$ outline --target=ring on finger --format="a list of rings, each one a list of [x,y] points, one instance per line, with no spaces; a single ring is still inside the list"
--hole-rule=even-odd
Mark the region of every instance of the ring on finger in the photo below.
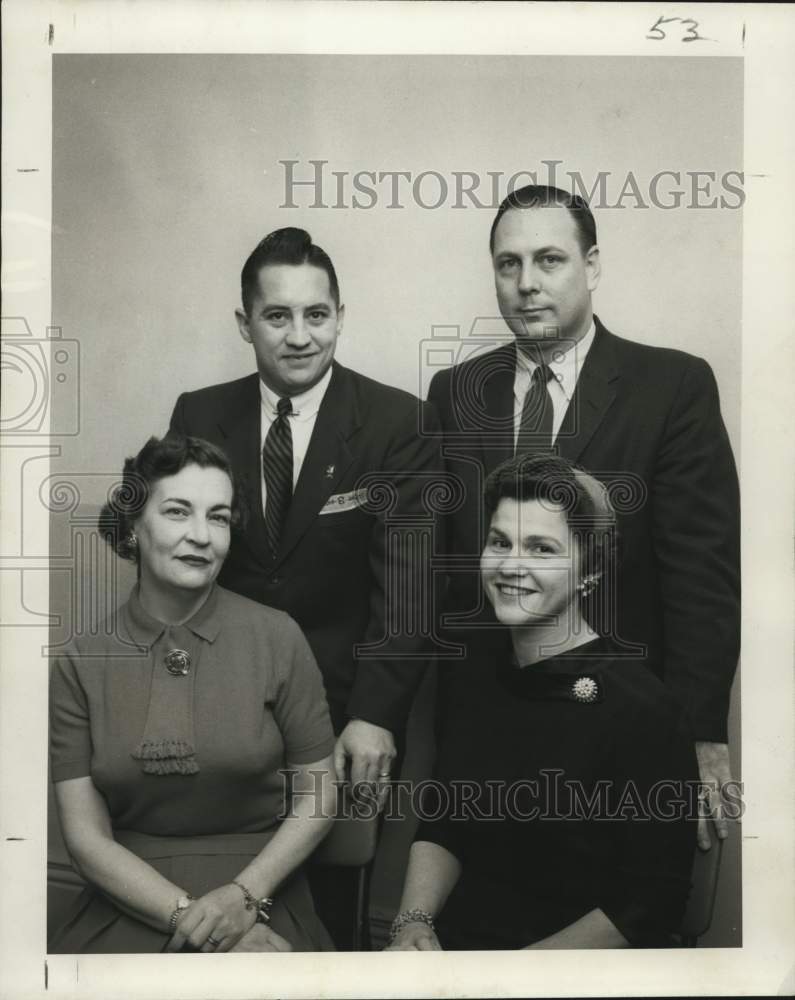
[[[217,940],[212,936],[208,936],[205,942],[213,948],[217,948],[221,942]]]

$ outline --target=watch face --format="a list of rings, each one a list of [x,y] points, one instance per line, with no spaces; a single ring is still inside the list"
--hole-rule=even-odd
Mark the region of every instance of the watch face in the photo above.
[[[177,899],[176,907],[178,910],[182,910],[188,908],[191,902],[191,897],[183,896]]]

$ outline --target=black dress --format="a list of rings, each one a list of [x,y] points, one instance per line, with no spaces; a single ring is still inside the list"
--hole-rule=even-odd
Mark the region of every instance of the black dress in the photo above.
[[[641,661],[622,659],[607,639],[596,639],[568,653],[521,668],[514,663],[508,641],[500,657],[474,656],[456,670],[448,696],[446,729],[437,755],[436,782],[422,800],[423,818],[415,840],[432,841],[448,849],[462,863],[462,874],[437,921],[441,944],[448,949],[512,949],[524,947],[564,928],[598,906],[635,948],[668,946],[682,916],[688,895],[696,833],[697,767],[693,741],[678,703]]]

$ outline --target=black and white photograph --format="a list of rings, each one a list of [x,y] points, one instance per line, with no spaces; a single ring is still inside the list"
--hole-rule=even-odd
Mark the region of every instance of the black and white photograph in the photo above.
[[[792,350],[784,324],[792,304],[792,153],[780,134],[792,108],[791,11],[738,5],[365,3],[10,3],[4,34],[2,724],[3,997],[788,995],[793,985],[792,803]]]

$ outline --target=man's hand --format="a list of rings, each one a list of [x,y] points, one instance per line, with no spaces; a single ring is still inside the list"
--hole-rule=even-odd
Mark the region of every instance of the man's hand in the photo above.
[[[699,848],[705,851],[710,849],[711,843],[707,823],[707,815],[713,820],[718,838],[722,841],[728,837],[728,827],[724,812],[723,795],[724,787],[731,779],[728,744],[723,743],[696,741],[695,746],[701,782],[708,787],[704,791],[706,797],[703,801],[706,808],[699,817],[697,839]]]
[[[345,782],[347,778],[346,771],[347,758],[351,760],[350,780],[354,786],[363,781],[383,786],[388,779],[396,752],[395,743],[392,733],[386,729],[359,719],[355,719],[350,721],[337,739],[334,754],[334,761],[338,781]]]
[[[236,952],[287,952],[292,951],[292,945],[265,924],[257,923],[229,950]]]

